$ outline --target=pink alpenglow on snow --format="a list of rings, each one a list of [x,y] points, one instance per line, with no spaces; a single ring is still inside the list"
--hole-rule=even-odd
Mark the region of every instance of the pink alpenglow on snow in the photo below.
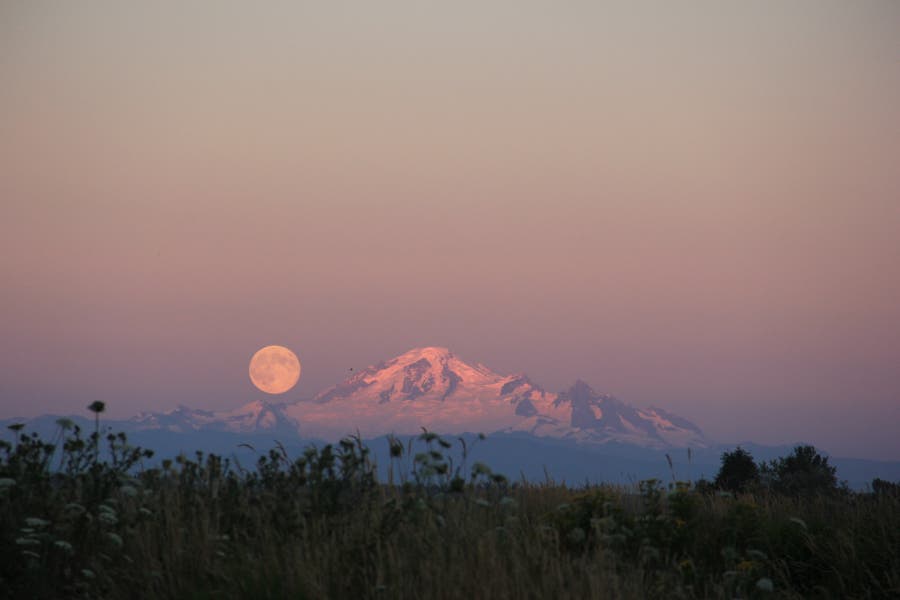
[[[182,431],[214,430],[246,433],[283,432],[309,438],[335,439],[357,431],[367,438],[387,434],[418,434],[424,428],[441,434],[517,432],[594,444],[620,442],[652,447],[701,447],[709,444],[701,430],[693,423],[657,408],[639,409],[608,395],[599,395],[582,380],[560,394],[545,391],[523,374],[501,375],[482,365],[470,365],[445,348],[425,347],[411,350],[386,362],[371,366],[307,400],[279,403],[256,401],[231,411],[216,412],[181,408],[165,413],[139,415],[132,421],[138,428]]]
[[[556,397],[531,383],[524,375],[501,376],[482,365],[471,366],[445,348],[426,347],[411,350],[387,362],[369,367],[341,383],[318,394],[312,401],[295,403],[286,409],[287,414],[298,421],[301,430],[324,435],[338,435],[347,433],[348,426],[358,427],[364,435],[386,433],[417,433],[423,427],[434,431],[452,433],[500,430],[516,426],[526,416],[542,410],[549,414],[553,413],[552,405]]]

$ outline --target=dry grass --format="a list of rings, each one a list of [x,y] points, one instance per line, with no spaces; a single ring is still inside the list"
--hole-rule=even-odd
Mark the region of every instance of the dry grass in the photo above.
[[[215,456],[182,457],[160,468],[140,469],[145,454],[129,448],[124,437],[108,440],[118,461],[98,459],[99,435],[82,441],[70,431],[68,446],[55,448],[32,437],[20,437],[0,461],[0,596],[41,598],[499,598],[884,598],[900,596],[900,498],[891,494],[852,494],[795,498],[767,495],[734,497],[702,494],[685,484],[672,491],[650,481],[639,491],[607,486],[573,489],[553,484],[510,484],[480,465],[467,472],[445,470],[447,449],[435,438],[419,440],[423,448],[408,480],[396,486],[377,483],[366,449],[356,440],[289,458],[277,448],[247,472]]]

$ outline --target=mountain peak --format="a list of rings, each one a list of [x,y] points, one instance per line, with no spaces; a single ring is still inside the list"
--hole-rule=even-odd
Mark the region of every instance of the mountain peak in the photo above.
[[[594,396],[597,394],[590,385],[585,381],[581,379],[577,379],[573,385],[565,392],[574,397],[577,396]]]
[[[400,355],[394,359],[403,362],[414,362],[423,358],[430,360],[438,361],[447,360],[454,357],[453,353],[446,347],[432,346],[426,346],[412,349]]]
[[[560,394],[556,402],[559,405],[568,405],[571,410],[571,426],[589,432],[597,441],[610,440],[633,442],[654,446],[704,446],[707,442],[699,428],[689,421],[658,409],[638,409],[612,395],[598,394],[584,380],[579,380],[566,391]]]
[[[446,347],[427,346],[412,349],[390,360],[369,367],[316,396],[313,401],[321,403],[354,397],[359,401],[370,396],[380,404],[402,401],[411,401],[419,398],[444,401],[455,394],[461,385],[483,386],[487,384],[502,383],[505,378],[480,365],[474,367],[460,360]]]
[[[534,414],[556,397],[546,393],[522,375],[501,375],[480,364],[472,365],[461,360],[446,347],[427,346],[412,349],[392,359],[369,367],[317,395],[312,402],[299,402],[285,409],[295,420],[320,432],[327,428],[345,428],[349,418],[379,432],[414,433],[423,427],[446,432],[487,431],[508,428],[524,416]]]

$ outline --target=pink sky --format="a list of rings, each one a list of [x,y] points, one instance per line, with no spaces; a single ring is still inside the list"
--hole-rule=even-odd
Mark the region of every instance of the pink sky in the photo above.
[[[0,416],[80,412],[94,398],[108,401],[113,417],[178,405],[226,409],[259,397],[247,377],[248,358],[263,345],[284,344],[298,352],[304,375],[290,397],[310,396],[359,368],[421,345],[440,345],[501,372],[524,371],[550,391],[559,391],[579,377],[638,406],[655,404],[686,416],[722,441],[812,442],[838,454],[900,459],[900,110],[900,4],[893,2],[616,3],[458,2],[426,7],[422,2],[349,3],[332,1],[304,3],[154,3],[9,1],[0,13]]]

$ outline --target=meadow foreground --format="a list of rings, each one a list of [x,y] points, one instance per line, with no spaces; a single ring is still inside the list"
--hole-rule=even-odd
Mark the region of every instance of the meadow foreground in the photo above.
[[[408,445],[391,440],[392,467],[388,481],[379,483],[366,446],[352,438],[293,457],[278,447],[260,456],[256,466],[240,465],[214,455],[180,456],[149,469],[141,466],[151,453],[129,446],[123,434],[85,436],[62,423],[59,438],[50,443],[20,431],[0,451],[0,592],[4,597],[59,598],[805,598],[885,598],[900,595],[900,497],[894,493],[837,493],[793,496],[760,491],[743,495],[701,490],[688,482],[643,481],[637,490],[602,485],[577,489],[553,483],[510,482],[481,463],[467,464],[465,447],[427,432]]]

